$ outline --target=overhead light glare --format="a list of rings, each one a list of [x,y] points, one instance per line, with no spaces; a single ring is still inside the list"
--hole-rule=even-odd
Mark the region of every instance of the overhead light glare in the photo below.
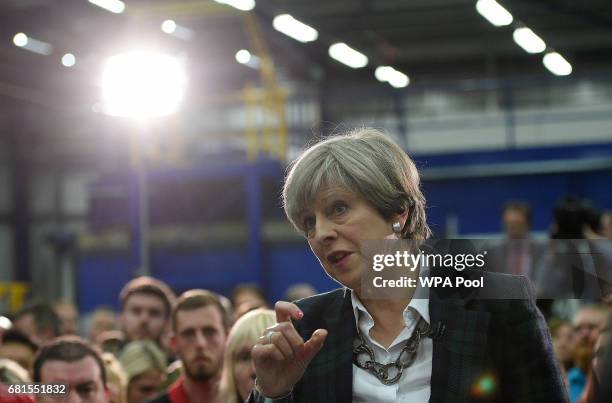
[[[395,69],[389,66],[380,66],[376,68],[375,72],[375,76],[377,80],[383,82],[387,82]]]
[[[547,52],[543,58],[543,63],[546,68],[552,73],[558,76],[566,76],[572,73],[572,67],[570,63],[561,55],[557,52]]]
[[[12,327],[12,323],[11,320],[4,316],[0,316],[0,329],[7,330],[11,328]]]
[[[235,53],[235,58],[237,62],[251,68],[255,69],[259,68],[261,60],[257,56],[252,54],[252,53],[245,49],[242,49]]]
[[[395,88],[403,88],[407,86],[410,81],[407,75],[397,70],[390,66],[378,66],[375,71],[375,76],[377,80],[383,82],[387,82]]]
[[[169,19],[162,22],[161,26],[161,30],[165,33],[172,36],[185,41],[189,41],[193,38],[194,32],[190,29],[181,25],[177,24],[174,20]]]
[[[175,32],[177,25],[175,21],[170,19],[163,21],[161,25],[161,29],[164,33],[171,34]]]
[[[118,14],[123,13],[126,7],[124,2],[119,0],[87,0],[92,4],[111,12]]]
[[[513,38],[516,43],[527,52],[531,54],[541,53],[546,49],[546,45],[544,41],[529,28],[525,27],[517,28],[513,33]]]
[[[502,6],[494,0],[478,0],[476,4],[476,11],[480,14],[492,24],[495,26],[506,26],[512,23],[513,17],[511,13],[509,12]]]
[[[22,32],[18,33],[13,37],[13,42],[16,46],[21,47],[22,47],[26,46],[28,42],[28,38],[26,34]]]
[[[350,47],[346,44],[341,42],[333,44],[329,47],[328,54],[334,59],[350,67],[355,69],[364,67],[368,64],[368,60],[367,56],[356,50]]]
[[[13,38],[13,42],[15,45],[31,52],[43,55],[49,55],[53,52],[53,47],[48,43],[28,36],[24,33],[21,32],[16,34]]]
[[[396,74],[388,81],[390,85],[394,87],[395,88],[402,88],[407,87],[410,81],[408,77],[408,76],[401,72],[397,71],[395,71]]]
[[[254,0],[213,0],[216,2],[221,4],[225,4],[233,7],[239,10],[244,11],[249,11],[254,9],[256,4]]]
[[[242,49],[235,54],[235,58],[237,62],[243,64],[247,64],[250,60],[251,58],[251,54],[248,50]]]
[[[73,54],[69,53],[65,53],[67,54],[64,54],[61,60],[62,64],[66,67],[70,67],[74,66],[76,62],[76,58]]]
[[[317,30],[287,14],[282,14],[277,16],[273,20],[273,27],[278,31],[298,41],[305,43],[314,41],[318,38],[318,34]]]
[[[143,118],[168,115],[176,111],[183,96],[187,80],[183,64],[180,60],[169,55],[140,51],[116,55],[109,58],[105,61],[104,70],[102,77],[103,100],[105,113],[110,115]]]

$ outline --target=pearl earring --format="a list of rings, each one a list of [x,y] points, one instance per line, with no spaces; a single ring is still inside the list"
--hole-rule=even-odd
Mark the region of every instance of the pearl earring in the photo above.
[[[392,227],[393,231],[396,235],[400,235],[401,231],[401,225],[399,221],[397,221],[393,223]]]

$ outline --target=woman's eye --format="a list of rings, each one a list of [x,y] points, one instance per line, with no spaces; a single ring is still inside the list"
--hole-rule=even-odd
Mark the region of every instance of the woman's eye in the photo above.
[[[315,224],[315,222],[314,217],[306,217],[303,221],[303,226],[306,232],[307,232],[313,229]]]
[[[343,213],[347,210],[347,206],[345,204],[341,203],[338,203],[334,205],[333,210],[334,214],[338,215]]]

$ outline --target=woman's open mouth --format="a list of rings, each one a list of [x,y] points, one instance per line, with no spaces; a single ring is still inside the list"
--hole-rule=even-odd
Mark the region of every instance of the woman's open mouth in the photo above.
[[[336,252],[330,253],[327,257],[328,262],[332,264],[332,265],[336,267],[340,267],[340,268],[344,266],[348,260],[348,259],[353,253],[354,252],[342,251],[338,251]]]

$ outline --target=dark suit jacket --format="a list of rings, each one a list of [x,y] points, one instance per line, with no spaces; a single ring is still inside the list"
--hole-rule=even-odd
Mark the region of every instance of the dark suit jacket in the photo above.
[[[446,326],[444,334],[433,342],[433,353],[430,403],[471,402],[513,402],[538,403],[568,402],[567,394],[554,358],[550,336],[546,323],[532,300],[528,281],[525,277],[475,271],[464,275],[482,277],[493,287],[513,288],[522,291],[524,299],[483,299],[474,292],[468,295],[458,295],[458,290],[438,292],[430,289],[429,311],[432,324],[440,322]],[[350,290],[340,289],[296,302],[304,313],[303,320],[293,322],[300,335],[307,340],[317,328],[327,329],[329,333],[324,345],[309,365],[303,377],[295,386],[291,396],[279,401],[288,402],[352,402],[352,345],[356,332],[355,321],[351,303]],[[478,392],[478,386],[483,377],[493,380],[493,388],[487,393]],[[264,398],[254,391],[249,398],[249,402],[263,402]]]
[[[506,240],[496,243],[484,249],[486,249],[488,253],[486,260],[486,270],[492,272],[512,274],[512,269],[509,265],[509,252],[510,246],[509,242],[521,242],[517,240]],[[525,240],[528,255],[530,259],[528,272],[522,274],[528,277],[533,281],[535,277],[540,262],[546,252],[546,246],[543,242],[531,239]]]

